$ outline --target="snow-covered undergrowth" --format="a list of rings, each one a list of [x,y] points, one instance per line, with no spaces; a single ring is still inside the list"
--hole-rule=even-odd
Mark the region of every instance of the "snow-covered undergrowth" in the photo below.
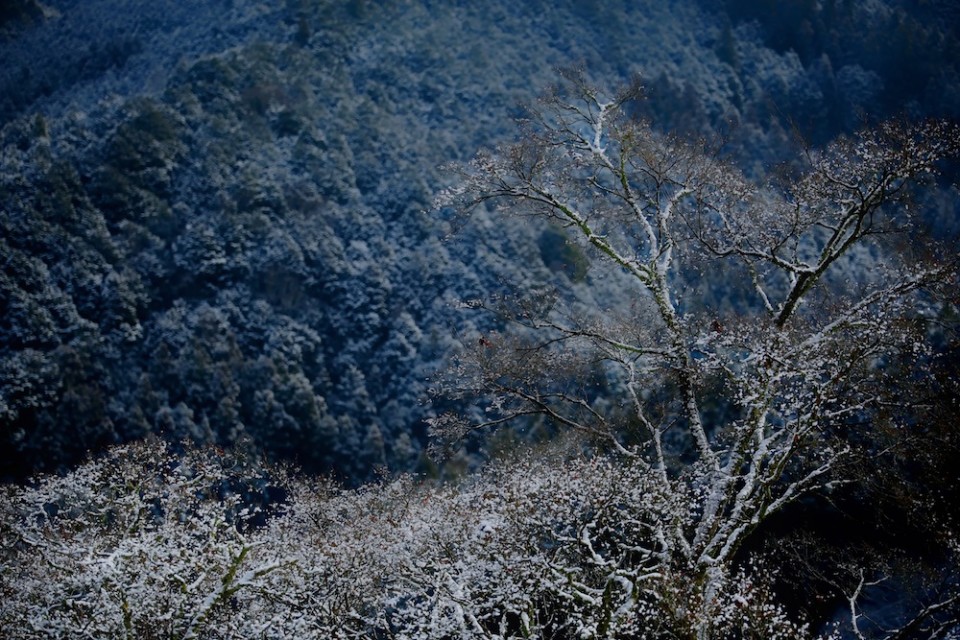
[[[667,555],[665,528],[691,526],[693,503],[675,504],[679,492],[667,496],[642,465],[600,458],[550,459],[549,455],[503,464],[459,487],[424,484],[408,477],[351,491],[276,471],[270,482],[234,457],[215,450],[190,450],[176,457],[159,440],[119,447],[65,476],[43,478],[27,488],[8,488],[3,496],[0,624],[7,638],[375,638],[662,637],[696,627],[695,587],[685,575],[683,562]],[[718,635],[754,633],[767,638],[804,635],[768,597],[761,568],[734,572],[710,607]],[[284,499],[261,509],[255,496],[281,491]]]

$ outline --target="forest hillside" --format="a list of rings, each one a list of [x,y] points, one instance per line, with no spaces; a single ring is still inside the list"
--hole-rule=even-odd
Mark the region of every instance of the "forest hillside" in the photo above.
[[[431,378],[444,358],[496,327],[495,320],[464,308],[463,301],[548,287],[563,277],[588,304],[617,304],[617,285],[592,273],[558,227],[536,227],[479,213],[464,223],[432,208],[434,194],[455,177],[443,167],[510,140],[524,108],[557,81],[557,68],[582,67],[597,84],[615,88],[640,73],[647,98],[636,107],[661,130],[726,137],[725,151],[749,173],[762,176],[793,152],[796,132],[815,144],[889,115],[957,116],[958,39],[950,3],[784,3],[786,11],[749,3],[460,3],[291,0],[280,4],[232,0],[203,3],[60,0],[12,3],[0,18],[0,73],[2,276],[0,283],[0,411],[4,476],[10,480],[75,463],[90,451],[149,434],[222,443],[250,442],[277,458],[358,481],[382,465],[395,470],[424,469],[425,421],[437,412],[426,402]],[[931,196],[927,215],[943,234],[957,234],[956,198],[946,192]]]
[[[958,241],[960,237],[960,9],[953,0],[601,1],[211,0],[16,0],[0,5],[0,629],[12,638],[188,638],[957,638],[960,628]]]

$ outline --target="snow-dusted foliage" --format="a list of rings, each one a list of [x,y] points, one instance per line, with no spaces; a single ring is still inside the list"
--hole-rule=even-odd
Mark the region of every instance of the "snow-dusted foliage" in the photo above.
[[[264,544],[262,535],[251,534],[253,523],[262,516],[255,503],[243,504],[241,498],[263,479],[243,469],[241,462],[213,452],[188,451],[184,456],[171,456],[158,440],[115,448],[102,458],[84,465],[65,477],[45,477],[30,488],[6,489],[2,507],[2,577],[4,602],[0,619],[6,637],[174,638],[233,637],[228,625],[217,631],[233,610],[244,609],[257,602],[267,584],[266,577],[292,563],[283,550]]]
[[[191,451],[174,457],[157,443],[120,448],[66,475],[3,490],[0,637],[802,637],[843,612],[842,632],[852,636],[951,637],[957,630],[956,482],[942,481],[956,461],[957,338],[942,328],[931,351],[929,318],[956,329],[956,278],[944,262],[957,252],[932,248],[912,228],[912,214],[945,239],[957,237],[956,190],[942,182],[924,211],[903,198],[940,156],[954,153],[958,131],[938,123],[909,127],[887,125],[798,158],[775,185],[756,181],[785,156],[791,121],[817,145],[867,119],[893,113],[958,114],[956,10],[939,1],[593,2],[581,0],[456,2],[44,0],[0,9],[0,428],[0,476],[17,481],[152,432],[176,442],[254,443],[268,454],[360,483],[378,468],[436,470],[424,454],[424,418],[451,440],[523,416],[536,436],[567,428],[586,435],[594,457],[512,462],[455,487],[422,486],[410,478],[349,492],[324,483],[280,479],[285,497],[232,456]],[[430,197],[443,181],[438,166],[513,136],[512,116],[570,61],[582,61],[596,80],[612,86],[639,68],[648,77],[646,102],[569,89],[546,100],[523,145],[478,159],[462,196],[506,198],[511,211],[547,215],[545,227],[482,210],[467,218],[429,212]],[[864,549],[822,543],[807,527],[792,537],[781,534],[811,502],[850,502],[855,471],[878,484],[865,501],[874,512]],[[923,575],[889,549],[922,522]],[[466,350],[434,406],[423,401],[440,362]],[[667,130],[728,134],[722,153],[658,133]],[[478,312],[494,296],[525,330]],[[471,448],[440,471],[452,475],[478,459]],[[483,453],[509,448],[512,433],[501,429]],[[507,288],[533,293],[518,302],[500,294]],[[783,597],[791,578],[804,596]],[[729,153],[743,173],[715,159]],[[937,306],[941,287],[954,306]]]
[[[407,478],[358,490],[340,490],[321,482],[283,478],[285,501],[262,512],[253,505],[251,488],[267,483],[233,458],[208,449],[174,457],[158,442],[119,447],[65,476],[42,478],[29,488],[7,489],[3,501],[0,623],[7,638],[666,638],[691,632],[704,610],[692,568],[671,545],[674,530],[687,530],[696,520],[682,486],[664,487],[643,465],[603,459],[518,459],[482,474],[460,487],[425,486]],[[708,609],[717,631],[732,637],[800,637],[805,635],[767,595],[763,570],[735,574],[712,594]]]

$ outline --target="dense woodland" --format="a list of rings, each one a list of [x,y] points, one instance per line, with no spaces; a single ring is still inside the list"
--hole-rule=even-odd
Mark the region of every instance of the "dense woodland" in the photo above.
[[[7,482],[0,533],[0,625],[30,637],[810,637],[954,638],[958,628],[958,364],[956,256],[960,225],[955,126],[960,114],[960,9],[951,1],[434,2],[21,0],[0,7],[0,475]],[[824,241],[849,223],[818,215],[864,202],[850,243]],[[675,221],[631,201],[636,180],[655,202],[677,202]],[[624,211],[595,229],[571,213],[588,201],[599,211]],[[603,162],[607,152],[626,158],[622,174]],[[734,535],[725,528],[739,517],[753,523]],[[858,188],[879,174],[879,195]],[[586,109],[570,121],[559,104]],[[740,468],[716,466],[749,453]],[[613,104],[618,125],[602,122]]]

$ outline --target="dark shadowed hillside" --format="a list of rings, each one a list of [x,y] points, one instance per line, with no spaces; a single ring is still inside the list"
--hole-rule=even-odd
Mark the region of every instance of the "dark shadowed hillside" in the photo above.
[[[637,72],[646,78],[647,100],[636,107],[661,129],[728,136],[724,151],[755,175],[772,167],[793,143],[793,123],[812,140],[825,141],[867,119],[898,113],[957,115],[957,37],[943,13],[928,7],[912,16],[906,4],[790,3],[787,11],[730,1],[721,9],[683,0],[670,3],[351,2],[222,0],[205,3],[58,0],[9,4],[0,17],[0,120],[3,124],[0,168],[0,423],[5,478],[71,464],[89,451],[150,433],[224,443],[249,442],[275,456],[357,480],[379,466],[410,470],[422,464],[429,380],[446,356],[497,327],[463,303],[500,293],[548,287],[559,278],[578,281],[573,290],[588,305],[621,305],[614,282],[595,278],[585,260],[566,244],[563,230],[489,218],[482,210],[465,222],[431,208],[435,193],[454,178],[441,167],[508,140],[523,106],[556,81],[555,67],[582,66],[595,82],[613,88]],[[956,199],[944,191],[933,204],[934,220],[956,220]],[[714,293],[721,301],[737,283],[726,283]]]

